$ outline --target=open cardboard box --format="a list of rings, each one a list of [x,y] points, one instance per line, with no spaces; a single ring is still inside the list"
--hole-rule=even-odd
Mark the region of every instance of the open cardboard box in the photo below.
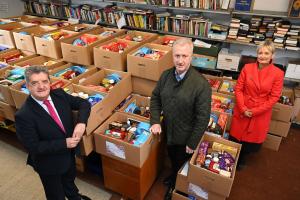
[[[234,179],[235,175],[237,162],[239,157],[239,154],[241,149],[241,145],[237,143],[232,142],[220,137],[217,137],[209,135],[205,133],[202,138],[190,161],[189,166],[188,176],[188,180],[189,182],[198,186],[204,189],[204,190],[208,191],[224,196],[228,197],[229,196]],[[237,154],[235,157],[235,162],[233,170],[231,176],[229,178],[216,173],[210,171],[202,167],[200,167],[195,165],[196,159],[198,155],[199,147],[202,141],[207,141],[211,143],[213,142],[217,142],[232,147],[237,148]]]
[[[15,115],[16,109],[15,107],[8,104],[0,101],[0,116],[1,116],[12,121],[15,121]]]
[[[13,31],[19,29],[25,28],[26,27],[35,26],[35,25],[30,23],[24,22],[13,22],[15,23],[11,23],[0,25],[0,44],[2,44],[12,48],[15,47],[15,40],[13,35]]]
[[[267,136],[263,144],[263,147],[276,151],[278,151],[280,146],[281,140],[282,142],[282,137],[280,136],[275,135],[271,134],[267,134]]]
[[[6,19],[14,21],[20,21],[28,19],[37,18],[37,16],[27,15],[23,15],[19,16],[14,16],[3,18]]]
[[[15,63],[14,65],[20,67],[25,67],[29,65],[30,66],[36,65],[45,66],[49,71],[50,72],[54,69],[67,63],[63,62],[65,61],[59,60],[55,60],[55,59],[43,56],[37,56],[21,61]],[[48,65],[47,63],[48,61]]]
[[[93,65],[89,65],[87,66],[83,66],[85,67],[88,69],[87,71],[75,77],[68,81],[71,81],[73,83],[79,83],[81,79],[85,77],[85,73],[92,74],[97,72],[98,71],[97,68],[96,69]],[[53,69],[54,70],[49,71],[50,75],[54,75],[53,76],[58,72],[63,70],[72,66],[77,66],[75,65],[79,66],[78,65],[79,64],[68,63],[64,65],[62,65],[60,66]],[[65,78],[62,77],[57,77],[63,79]],[[80,66],[81,66],[83,65],[79,65]]]
[[[173,35],[164,35],[159,37],[153,41],[151,41],[151,43],[156,44],[162,45],[166,46],[166,44],[164,44],[164,42],[167,38],[168,39],[176,40],[184,38],[186,39],[186,37],[182,37]],[[172,44],[171,46],[171,44],[168,46],[172,47],[174,45]]]
[[[234,90],[233,88],[233,92],[231,92],[227,91],[225,86],[228,82],[229,88],[232,88],[233,87],[234,89],[237,81],[232,79],[225,78],[221,79],[223,80],[218,90],[219,93],[222,93],[227,94],[233,96],[235,96]]]
[[[0,62],[5,62],[11,65],[13,65],[18,62],[20,62],[36,57],[37,55],[32,52],[28,51],[24,51],[16,49],[12,49],[12,50],[0,54]],[[21,54],[22,58],[20,58],[9,61],[6,59],[12,56],[17,54]]]
[[[102,43],[95,47],[93,51],[94,55],[94,62],[96,67],[101,68],[111,69],[121,71],[126,71],[126,64],[127,56],[128,52],[129,52],[134,49],[141,45],[140,43],[124,40],[116,38]],[[127,48],[125,48],[123,52],[119,53],[120,52],[116,52],[108,51],[102,48],[102,46],[107,45],[114,42],[124,42],[128,44]]]
[[[140,146],[135,146],[127,142],[108,136],[104,135],[105,130],[107,130],[110,122],[117,121],[123,122],[130,118],[135,120],[149,123],[149,121],[138,118],[134,116],[130,116],[125,113],[116,112],[99,127],[94,131],[94,136],[95,142],[96,152],[109,157],[123,162],[133,166],[141,168],[148,157],[151,151],[151,149],[157,147],[158,143],[158,139],[151,134],[145,142]]]
[[[38,54],[46,56],[57,59],[62,58],[62,56],[61,43],[65,41],[65,40],[69,38],[73,38],[79,34],[76,32],[64,30],[51,30],[53,31],[46,32],[42,34],[38,35],[37,35],[34,37],[36,46],[36,49]],[[56,33],[56,32],[60,32],[64,33],[69,34],[67,38],[65,38],[57,40],[48,40],[41,37],[45,35],[45,34],[49,34]]]
[[[21,89],[22,85],[25,84],[25,80],[22,81],[15,84],[10,87],[11,94],[16,108],[19,109],[20,109],[26,100],[28,96],[28,94],[24,93]],[[61,80],[66,84],[62,87],[64,88],[69,86],[70,84],[70,82],[66,80]],[[54,82],[60,79],[58,79],[55,77],[50,76],[50,81],[53,82]]]
[[[287,137],[288,134],[290,129],[291,123],[292,122],[286,122],[275,120],[271,120],[269,128],[269,133],[271,133],[278,136]]]
[[[97,25],[91,24],[84,24],[80,23],[82,24],[76,24],[61,28],[64,30],[71,31],[79,33],[87,33],[91,31],[96,29],[100,29],[102,27]]]
[[[155,81],[158,81],[163,71],[170,68],[174,66],[172,58],[172,48],[167,46],[164,46],[156,44],[150,44],[150,43],[142,46],[137,49],[132,50],[127,56],[127,68],[128,72],[131,72],[133,76],[139,77]],[[157,60],[142,57],[136,56],[136,53],[140,50],[138,49],[145,47],[155,50],[157,50],[164,53],[162,57]]]
[[[142,41],[139,41],[140,45],[142,45],[146,43],[148,43],[158,38],[158,35],[154,33],[143,32],[139,31],[128,31],[126,34],[119,37],[121,39],[123,39],[127,41],[131,41],[129,40],[124,39],[128,36],[130,36],[132,38],[141,36],[142,37]],[[133,41],[136,42],[138,41]]]
[[[278,103],[275,104],[272,109],[272,120],[276,120],[286,122],[290,122],[291,118],[293,114],[294,106],[286,105],[282,104],[278,102]],[[282,95],[289,97],[293,105],[294,105],[294,101],[295,99],[293,89],[287,88],[283,88],[282,93]]]
[[[216,84],[215,86],[217,87],[213,87],[213,85],[211,85],[212,91],[218,91],[218,90],[222,84],[223,79],[222,77],[214,76],[205,74],[203,75],[209,82],[211,81],[215,81],[215,82],[219,81],[219,85]]]
[[[15,103],[12,96],[10,88],[14,85],[8,86],[9,85],[0,84],[0,100],[12,106],[15,106]],[[9,75],[9,71],[14,69],[16,67],[9,66],[1,69],[0,70],[0,78],[3,79],[7,79],[5,78]]]
[[[35,26],[23,28],[22,29],[14,30],[13,33],[16,45],[17,48],[23,50],[31,51],[32,52],[36,52],[34,37],[36,35],[38,35],[47,32],[51,30],[55,30],[55,28],[49,26],[45,26],[39,25],[40,26]],[[29,35],[21,33],[23,32],[27,32],[28,34]]]
[[[142,118],[143,119],[148,120],[151,119],[140,115],[129,112],[127,112],[125,111],[128,106],[132,103],[134,102],[138,107],[150,107],[150,97],[147,97],[135,94],[132,94],[130,99],[117,111],[119,112],[123,112],[129,114],[127,115],[131,115]]]
[[[47,25],[57,21],[59,21],[59,20],[51,18],[41,17],[36,17],[32,18],[28,18],[21,20],[23,21],[31,23],[38,25]]]

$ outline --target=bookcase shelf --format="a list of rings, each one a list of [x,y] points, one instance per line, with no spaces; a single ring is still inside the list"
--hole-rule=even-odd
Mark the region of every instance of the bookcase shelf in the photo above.
[[[121,6],[125,6],[140,9],[146,10],[146,9],[150,10],[154,10],[155,14],[157,10],[159,12],[163,10],[168,12],[174,9],[174,12],[181,11],[185,13],[192,13],[196,14],[201,13],[207,13],[211,15],[221,15],[221,18],[227,20],[231,17],[238,15],[251,16],[272,17],[276,18],[289,19],[286,12],[261,11],[248,12],[244,11],[226,10],[210,10],[193,8],[181,7],[174,7],[162,5],[143,4],[135,3],[131,3],[119,1],[108,1],[102,0],[104,1],[95,1],[96,5],[103,3],[108,3],[112,5]],[[168,30],[171,32],[160,30],[155,30],[157,24],[153,24],[152,29],[148,29],[131,26],[124,26],[123,28],[131,30],[145,31],[162,34],[167,34],[188,37],[208,41],[229,44],[235,44],[255,47],[257,45],[253,43],[244,42],[230,39],[223,40],[211,38],[204,36],[193,35],[187,34],[177,33],[171,29]],[[41,17],[49,17],[51,18],[67,20],[68,18],[64,16],[58,16],[38,14],[34,13],[26,12],[25,14],[38,16]],[[64,7],[65,6],[72,8],[72,0],[68,0],[68,4],[62,2],[59,4],[62,11],[61,13],[65,16]],[[105,22],[105,18],[97,24],[105,26],[116,27],[116,24],[113,24]],[[282,48],[276,48],[278,49],[287,51],[300,52],[300,50],[294,50]],[[78,20],[82,23],[95,23],[95,21],[89,21],[85,20]],[[26,0],[22,0],[25,2],[36,2],[38,1]],[[79,15],[83,15],[81,11],[79,11]],[[57,3],[59,0],[52,1]],[[45,3],[47,4],[52,3],[51,2]],[[156,16],[154,13],[154,17]]]

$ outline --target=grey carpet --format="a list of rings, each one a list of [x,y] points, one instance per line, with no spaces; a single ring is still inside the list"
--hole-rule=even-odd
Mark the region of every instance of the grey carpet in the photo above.
[[[42,200],[46,199],[43,190],[42,185],[38,176],[31,167],[26,165],[25,162],[27,156],[24,152],[10,145],[0,141],[0,200]],[[87,183],[79,179],[76,179],[76,183],[81,193],[85,194],[94,200],[109,200],[111,196],[108,192]]]

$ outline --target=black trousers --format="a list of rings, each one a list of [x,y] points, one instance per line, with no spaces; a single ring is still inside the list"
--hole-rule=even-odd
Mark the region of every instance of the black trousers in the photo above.
[[[171,161],[171,165],[172,169],[171,173],[170,178],[172,182],[172,186],[174,187],[176,182],[177,173],[185,162],[191,158],[192,154],[187,154],[186,151],[186,146],[184,145],[167,145],[167,147],[168,155]]]
[[[80,200],[81,198],[78,192],[80,191],[78,189],[74,182],[76,177],[76,170],[75,163],[73,163],[70,168],[66,173],[58,175],[43,175],[39,174],[42,183],[44,188],[45,193],[47,200],[65,200],[65,196],[66,197],[70,200]]]
[[[249,154],[258,152],[260,149],[262,145],[262,143],[255,143],[240,141],[235,138],[236,137],[230,136],[229,135],[229,140],[233,141],[234,142],[242,144],[242,146],[238,162],[238,165],[244,164],[246,163],[246,159]]]

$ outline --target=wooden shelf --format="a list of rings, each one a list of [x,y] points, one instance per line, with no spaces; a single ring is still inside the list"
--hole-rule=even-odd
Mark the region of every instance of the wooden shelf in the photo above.
[[[268,11],[256,10],[258,11],[253,11],[249,12],[245,11],[232,11],[232,14],[238,15],[242,15],[259,16],[263,16],[282,18],[288,18],[287,12],[282,12]]]
[[[300,79],[296,79],[292,78],[284,77],[284,80],[287,81],[297,82],[300,83]]]

